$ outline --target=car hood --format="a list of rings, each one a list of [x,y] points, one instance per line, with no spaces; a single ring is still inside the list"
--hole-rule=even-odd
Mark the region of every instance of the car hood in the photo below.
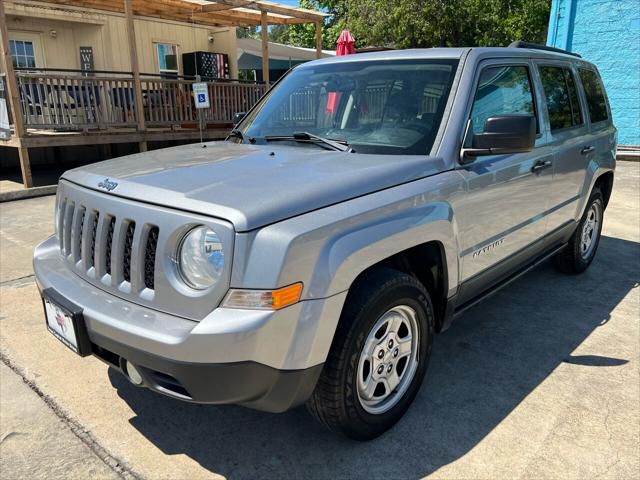
[[[316,146],[254,145],[225,142],[211,142],[204,145],[195,144],[141,153],[89,165],[66,172],[62,178],[80,185],[114,195],[230,220],[238,232],[251,230],[320,208],[437,173],[444,170],[444,162],[438,158],[422,156],[372,155],[324,150]]]

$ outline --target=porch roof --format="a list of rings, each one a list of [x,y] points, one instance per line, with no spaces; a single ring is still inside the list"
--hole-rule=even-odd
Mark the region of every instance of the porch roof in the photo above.
[[[284,5],[261,0],[155,0],[151,2],[147,0],[132,0],[133,14],[140,16],[167,19],[190,23],[214,26],[247,26],[260,25],[266,20],[266,24],[292,24],[315,23],[321,22],[328,15],[321,12]],[[123,13],[125,9],[123,0],[40,0],[45,3],[49,3],[67,6],[74,6]]]
[[[268,42],[268,46],[269,68],[286,70],[292,66],[318,58],[316,50],[309,48],[296,47],[272,42]],[[262,58],[261,41],[253,38],[237,38],[238,66],[239,70],[258,70],[262,69]],[[329,57],[335,55],[335,51],[327,50],[321,50],[320,57]]]

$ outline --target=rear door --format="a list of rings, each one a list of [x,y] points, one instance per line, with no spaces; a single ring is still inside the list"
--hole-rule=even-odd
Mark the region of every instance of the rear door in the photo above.
[[[586,63],[577,67],[578,73],[586,105],[586,115],[589,125],[589,134],[585,140],[588,147],[594,147],[593,160],[608,166],[615,157],[616,141],[616,130],[613,124],[608,99],[600,75],[594,66]]]
[[[533,168],[537,165],[551,166],[552,151],[547,145],[545,131],[539,116],[538,107],[540,100],[531,75],[532,66],[527,58],[487,60],[481,63],[478,72],[469,116],[465,147],[469,147],[472,133],[481,132],[488,117],[504,114],[527,114],[537,116],[537,135],[535,147],[531,152],[476,157],[472,162],[461,166],[458,170],[465,179],[467,194],[459,219],[459,237],[462,261],[462,281],[468,283],[463,297],[471,297],[526,261],[536,254],[546,232],[546,225],[544,216],[548,201],[546,194],[551,185],[552,168]]]
[[[567,61],[549,61],[545,60],[536,62],[543,92],[545,111],[549,127],[549,141],[553,151],[553,186],[546,192],[549,203],[548,228],[551,237],[575,220],[581,194],[585,182],[587,165],[594,155],[595,149],[588,140],[589,128],[585,114],[585,110],[578,87],[577,72],[572,63]]]

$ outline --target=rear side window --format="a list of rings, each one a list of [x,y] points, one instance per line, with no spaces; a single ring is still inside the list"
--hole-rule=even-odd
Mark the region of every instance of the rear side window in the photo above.
[[[568,68],[552,66],[544,66],[539,68],[548,111],[551,131],[582,125],[584,123],[576,88],[576,85],[572,73]]]
[[[583,68],[579,69],[579,73],[584,89],[586,97],[589,113],[591,123],[595,123],[609,119],[608,118],[608,114],[603,85],[599,77],[595,71]]]
[[[486,120],[491,117],[506,114],[522,114],[535,115],[535,110],[528,68],[524,66],[496,66],[483,69],[479,81],[471,113],[471,129],[473,134],[483,132]]]

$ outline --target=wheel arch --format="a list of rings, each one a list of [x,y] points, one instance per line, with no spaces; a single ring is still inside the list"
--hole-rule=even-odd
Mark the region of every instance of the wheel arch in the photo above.
[[[596,186],[599,187],[603,195],[606,209],[609,200],[612,193],[614,174],[615,163],[608,165],[601,165],[594,161],[589,164],[580,200],[580,204],[577,210],[576,222],[583,215],[587,205],[591,194]]]
[[[594,187],[598,187],[603,195],[604,203],[604,208],[606,209],[610,199],[612,192],[614,178],[614,174],[612,170],[608,170],[598,176],[597,176],[594,183]]]
[[[406,273],[415,277],[429,292],[435,313],[436,331],[440,331],[444,321],[447,302],[449,275],[445,246],[440,240],[430,240],[391,255],[363,269],[353,280],[349,288],[350,292],[365,278],[378,269],[388,268]]]

